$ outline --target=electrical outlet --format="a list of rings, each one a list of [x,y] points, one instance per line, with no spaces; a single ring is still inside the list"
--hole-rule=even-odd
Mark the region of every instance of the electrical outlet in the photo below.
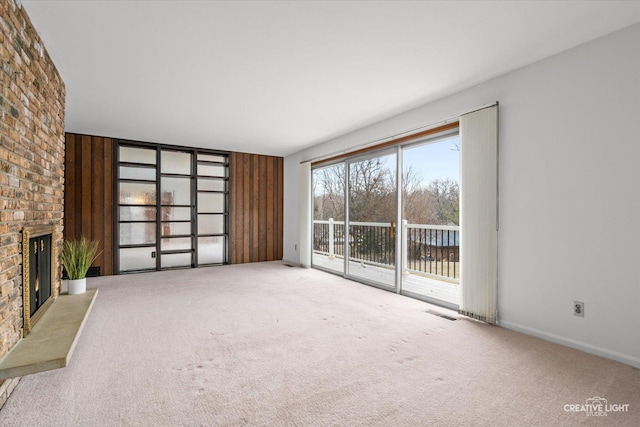
[[[584,317],[584,302],[577,301],[573,301],[573,313],[575,316]]]

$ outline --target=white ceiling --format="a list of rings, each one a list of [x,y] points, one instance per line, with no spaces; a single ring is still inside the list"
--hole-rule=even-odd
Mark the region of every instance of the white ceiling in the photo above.
[[[198,147],[279,155],[285,155],[429,102],[587,41],[640,21],[640,1],[435,1],[413,2],[389,1],[372,2],[356,1],[244,1],[240,2],[172,1],[103,1],[21,1],[67,86],[66,131]]]

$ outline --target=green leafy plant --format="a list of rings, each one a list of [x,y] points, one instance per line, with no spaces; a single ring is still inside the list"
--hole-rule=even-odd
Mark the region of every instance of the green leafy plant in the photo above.
[[[61,260],[64,267],[70,280],[75,280],[85,278],[90,266],[99,254],[98,249],[99,241],[91,241],[83,236],[80,240],[70,240],[64,242],[61,256]]]

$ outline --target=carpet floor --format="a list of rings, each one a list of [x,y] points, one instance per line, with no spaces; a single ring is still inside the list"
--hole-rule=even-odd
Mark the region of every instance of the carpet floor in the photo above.
[[[453,321],[427,313],[434,306],[314,270],[287,267],[281,261],[89,279],[89,286],[101,289],[68,368],[23,377],[0,412],[0,426],[183,426],[244,425],[277,426],[507,426],[640,425],[640,370],[632,367],[515,332],[465,319]],[[584,412],[582,406],[596,396],[619,409],[594,416]]]

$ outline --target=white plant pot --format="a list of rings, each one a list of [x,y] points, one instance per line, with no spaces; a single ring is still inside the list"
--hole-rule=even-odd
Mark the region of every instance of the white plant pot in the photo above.
[[[69,280],[68,281],[68,294],[71,295],[81,294],[85,292],[86,290],[86,278],[81,278],[83,279]]]

